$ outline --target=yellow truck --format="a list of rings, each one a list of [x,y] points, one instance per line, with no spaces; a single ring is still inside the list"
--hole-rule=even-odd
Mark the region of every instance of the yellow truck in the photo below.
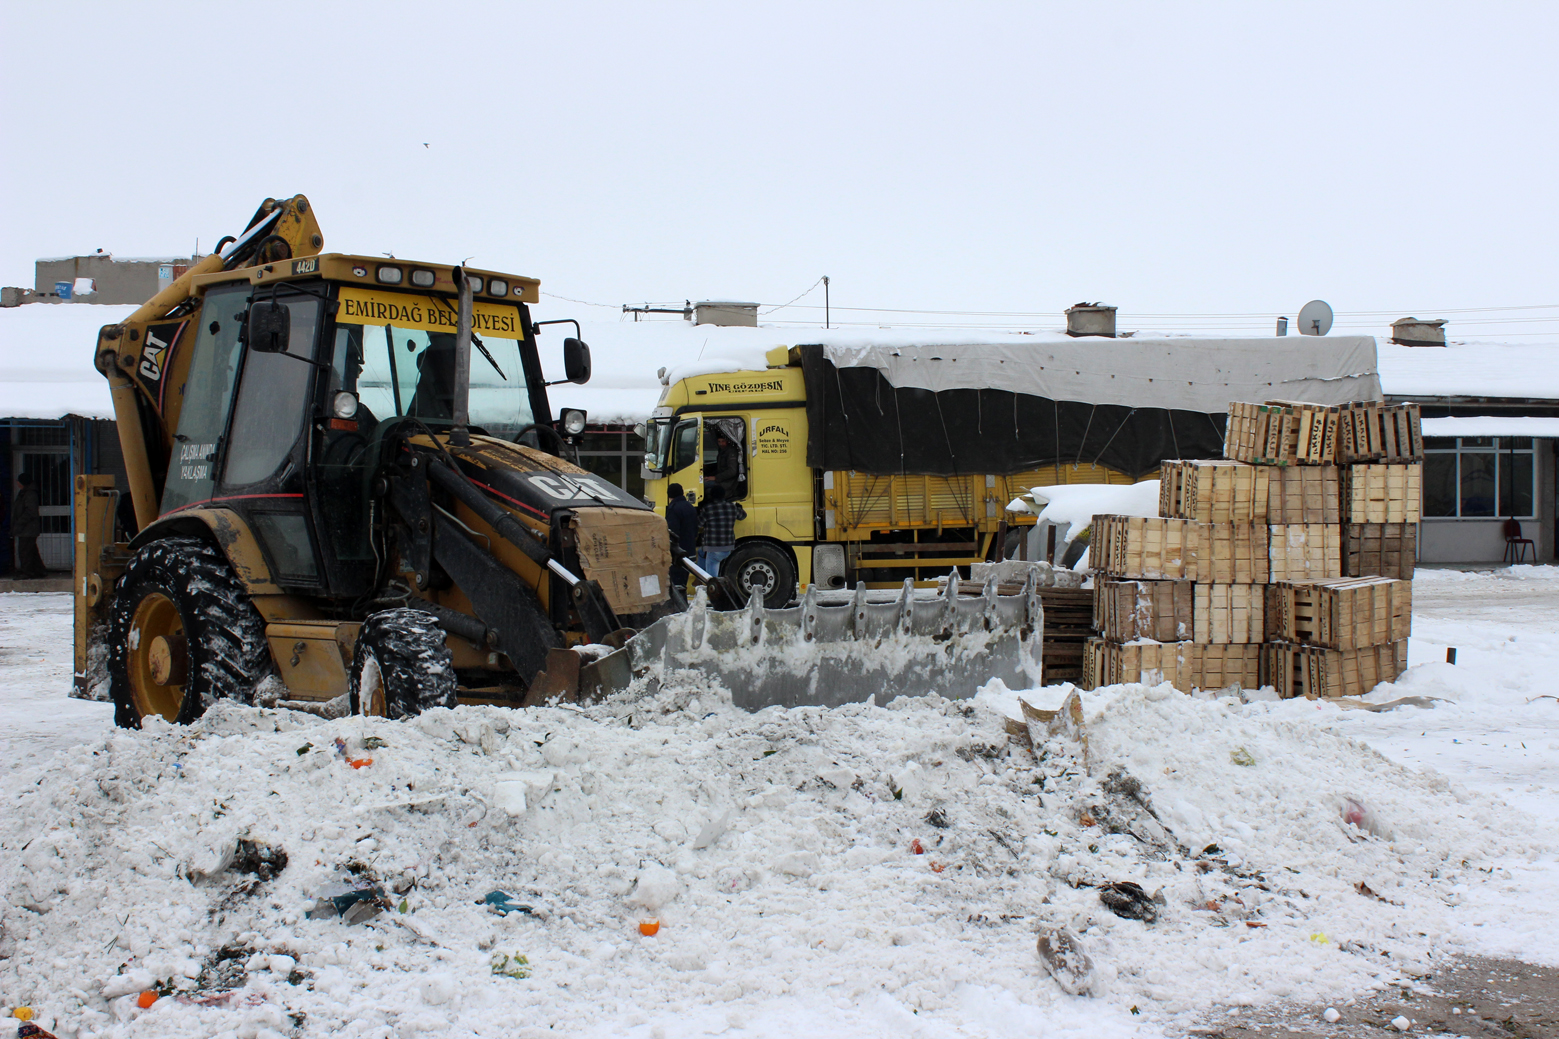
[[[769,345],[761,363],[704,364],[662,374],[663,391],[643,434],[646,440],[646,487],[657,509],[664,509],[672,482],[700,498],[719,461],[712,441],[719,430],[739,446],[742,471],[733,489],[747,516],[736,525],[736,548],[720,571],[746,595],[763,588],[767,606],[779,607],[810,587],[833,589],[927,583],[976,562],[1024,554],[1034,515],[1007,505],[1031,487],[1075,483],[1130,483],[1155,477],[1163,459],[1221,457],[1228,402],[1283,396],[1326,403],[1380,397],[1374,340],[1366,336],[1214,338],[1074,338],[1057,334],[980,336],[927,332],[832,333],[797,345],[777,345],[775,330],[755,330]]]

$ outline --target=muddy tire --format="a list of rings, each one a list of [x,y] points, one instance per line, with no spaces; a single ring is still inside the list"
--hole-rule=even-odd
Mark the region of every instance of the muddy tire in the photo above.
[[[219,699],[228,698],[248,703],[257,683],[271,673],[272,666],[261,617],[218,548],[200,538],[170,537],[145,545],[131,557],[117,587],[108,620],[108,670],[116,724],[128,728],[138,728],[143,717],[154,713],[174,723],[189,724]]]
[[[362,623],[355,645],[349,686],[351,713],[399,719],[413,717],[431,708],[457,706],[457,681],[450,651],[445,643],[446,636],[435,617],[422,611],[401,607],[373,614]]]
[[[733,586],[739,607],[748,603],[755,588],[765,587],[764,606],[775,610],[787,606],[796,594],[796,570],[784,551],[770,544],[759,542],[740,547],[721,565],[720,577]]]

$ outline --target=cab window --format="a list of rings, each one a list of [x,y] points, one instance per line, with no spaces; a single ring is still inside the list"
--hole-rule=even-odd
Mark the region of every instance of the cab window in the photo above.
[[[676,472],[700,462],[699,453],[699,422],[695,420],[679,424],[673,434],[671,471]]]

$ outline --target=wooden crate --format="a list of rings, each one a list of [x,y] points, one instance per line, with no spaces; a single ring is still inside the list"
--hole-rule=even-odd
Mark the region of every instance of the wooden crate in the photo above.
[[[1145,639],[1157,642],[1172,642],[1191,639],[1193,632],[1193,587],[1191,581],[1116,581],[1096,578],[1093,594],[1093,626],[1106,641],[1121,643]]]
[[[1207,523],[1198,525],[1199,538],[1193,577],[1200,582],[1223,584],[1260,584],[1269,581],[1270,562],[1268,525],[1264,523]]]
[[[1362,462],[1398,463],[1420,461],[1424,458],[1419,404],[1414,403],[1390,405],[1379,402],[1357,402],[1347,406],[1343,416],[1340,461],[1348,464]]]
[[[1226,459],[1222,460],[1169,460],[1161,463],[1160,515],[1204,522],[1267,522],[1269,474],[1274,473],[1272,467],[1250,465]]]
[[[1270,524],[1269,555],[1269,580],[1274,581],[1310,581],[1342,576],[1341,551],[1341,530],[1338,524],[1312,523]]]
[[[1311,582],[1285,582],[1271,586],[1270,600],[1277,616],[1269,623],[1269,630],[1280,641],[1344,650],[1404,641],[1410,635],[1412,604],[1411,600],[1412,582],[1383,577],[1342,578]]]
[[[1090,540],[1090,564],[1096,572],[1110,576],[1143,579],[1191,580],[1195,578],[1200,525],[1184,519],[1130,517],[1111,515],[1094,515],[1092,522]]]
[[[1230,402],[1227,422],[1224,451],[1226,458],[1258,465],[1286,465],[1290,463],[1291,450],[1296,441],[1297,433],[1291,411],[1287,407],[1240,402]]]
[[[1307,466],[1266,468],[1270,475],[1268,482],[1267,522],[1273,524],[1306,523],[1338,523],[1341,519],[1341,470],[1336,466]]]
[[[1410,523],[1349,523],[1343,525],[1343,573],[1348,576],[1382,576],[1412,581],[1416,561],[1417,525]]]
[[[1340,430],[1343,408],[1298,401],[1271,400],[1266,405],[1284,407],[1289,410],[1293,429],[1293,442],[1290,452],[1290,464],[1307,465],[1324,465],[1337,463],[1340,453]]]
[[[1262,682],[1273,686],[1284,698],[1303,696],[1313,699],[1324,697],[1363,696],[1380,683],[1394,681],[1406,669],[1407,645],[1404,641],[1350,650],[1339,650],[1282,643],[1267,643],[1263,648]]]
[[[1119,683],[1141,682],[1146,673],[1155,672],[1179,689],[1220,689],[1234,684],[1253,689],[1262,685],[1263,645],[1203,645],[1190,642],[1113,644],[1101,639],[1092,639],[1086,647],[1083,686],[1086,690]]]
[[[1192,640],[1201,644],[1241,644],[1262,642],[1265,636],[1264,619],[1264,595],[1267,585],[1245,584],[1212,584],[1197,582],[1194,587]]]
[[[1421,517],[1421,463],[1405,464],[1359,464],[1348,467],[1344,485],[1344,520],[1351,523],[1418,523]]]
[[[1083,672],[1083,654],[1085,643],[1092,635],[1093,591],[1088,589],[1041,588],[1037,590],[1044,607],[1044,627],[1042,651],[1042,679],[1047,684],[1080,680]],[[1002,594],[1014,594],[1022,589],[1020,584],[1010,591],[1003,585]]]

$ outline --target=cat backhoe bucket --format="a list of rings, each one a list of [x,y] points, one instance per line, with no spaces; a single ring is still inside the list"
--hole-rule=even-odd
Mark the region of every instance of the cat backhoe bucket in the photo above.
[[[993,677],[1016,689],[1039,684],[1044,610],[1033,574],[1017,595],[1001,595],[993,577],[978,595],[963,593],[955,570],[939,595],[919,597],[908,579],[896,600],[871,602],[863,584],[849,597],[835,596],[835,603],[811,587],[796,607],[765,609],[760,589],[743,610],[711,610],[705,589],[700,587],[688,611],[662,618],[627,641],[622,648],[579,666],[578,690],[583,699],[625,691],[637,678],[663,682],[672,671],[691,669],[716,678],[730,691],[734,705],[753,712],[771,706],[834,706],[876,698],[882,704],[897,696],[936,693],[952,699],[967,698]]]

